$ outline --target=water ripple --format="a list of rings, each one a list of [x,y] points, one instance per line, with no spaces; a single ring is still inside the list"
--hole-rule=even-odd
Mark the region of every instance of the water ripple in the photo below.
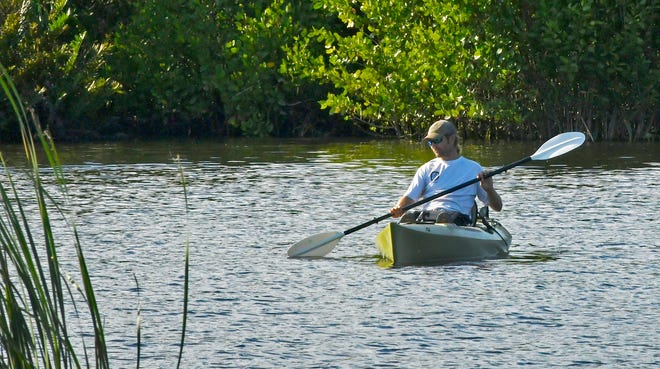
[[[67,166],[71,202],[104,316],[112,364],[129,368],[134,363],[137,308],[141,306],[143,367],[174,367],[181,323],[184,249],[187,241],[191,246],[190,305],[184,362],[192,368],[279,367],[391,368],[406,367],[651,367],[660,365],[659,337],[660,301],[656,208],[660,165],[644,152],[623,154],[625,165],[589,146],[590,166],[570,155],[563,161],[517,168],[494,179],[506,206],[497,216],[515,236],[509,259],[428,267],[383,268],[379,266],[373,239],[381,225],[373,226],[344,238],[327,258],[312,260],[286,259],[286,249],[296,241],[319,232],[346,229],[383,214],[400,196],[421,160],[418,145],[379,143],[350,144],[200,145],[196,153],[181,148],[190,206],[186,209],[177,165],[171,159],[173,150],[147,149],[148,164],[129,159],[111,159],[98,150],[80,154],[84,162]],[[466,144],[466,152],[491,165],[501,165],[529,149],[529,144],[476,148]],[[74,255],[63,242],[62,253]]]

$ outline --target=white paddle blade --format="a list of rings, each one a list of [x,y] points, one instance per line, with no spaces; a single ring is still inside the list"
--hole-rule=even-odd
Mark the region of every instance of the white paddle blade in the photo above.
[[[288,253],[287,251],[289,257],[320,257],[324,256],[330,252],[344,235],[344,232],[327,232],[311,236],[298,242],[289,248]]]
[[[580,132],[567,132],[558,135],[549,140],[542,145],[531,157],[532,160],[547,160],[564,154],[582,145],[585,140],[585,135]]]

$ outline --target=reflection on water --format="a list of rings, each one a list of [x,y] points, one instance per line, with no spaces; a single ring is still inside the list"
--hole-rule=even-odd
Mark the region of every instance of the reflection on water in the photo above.
[[[143,367],[175,367],[181,323],[184,249],[187,238],[191,248],[190,310],[184,357],[184,368],[272,367],[510,367],[514,366],[649,367],[660,365],[658,280],[658,223],[652,213],[658,208],[659,144],[591,144],[547,163],[531,163],[494,178],[506,206],[501,213],[491,213],[514,234],[510,258],[476,263],[460,263],[430,267],[385,268],[381,265],[373,239],[385,222],[344,237],[327,258],[311,260],[288,259],[285,252],[293,243],[316,233],[347,229],[385,213],[403,192],[418,165],[430,158],[429,151],[419,144],[394,141],[361,142],[269,141],[238,140],[218,143],[176,142],[62,146],[60,152],[69,181],[70,211],[75,217],[104,316],[113,367],[135,366],[137,299],[135,278],[140,286]],[[467,141],[463,153],[494,169],[532,154],[541,143],[484,144]],[[190,205],[187,212],[175,161],[178,154],[185,173]],[[19,155],[4,149],[11,163],[19,163]],[[63,260],[73,251],[62,241]]]

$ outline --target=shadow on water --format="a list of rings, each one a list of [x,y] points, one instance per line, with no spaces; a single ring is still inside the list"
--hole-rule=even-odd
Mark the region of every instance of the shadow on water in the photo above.
[[[459,261],[438,262],[422,264],[406,265],[396,265],[390,260],[379,255],[375,255],[368,257],[361,257],[362,261],[372,263],[383,269],[393,269],[416,268],[450,267],[454,267],[467,266],[480,268],[489,266],[491,263],[509,259],[508,257],[490,258],[481,260]]]
[[[353,262],[368,265],[374,265],[384,269],[424,268],[441,267],[471,266],[476,267],[484,267],[493,262],[502,261],[529,262],[527,263],[535,262],[556,260],[557,259],[549,255],[528,255],[471,261],[438,262],[434,263],[409,265],[396,265],[390,260],[381,256],[380,254],[374,254],[370,255],[343,256],[339,257],[328,256],[320,257],[303,257],[293,258],[290,260],[313,263],[317,262]]]
[[[502,257],[480,260],[462,261],[442,262],[414,265],[396,265],[390,260],[379,254],[336,257],[308,258],[312,260],[354,261],[365,264],[374,264],[379,267],[385,269],[396,269],[421,267],[422,268],[426,267],[469,266],[484,266],[499,262],[522,264],[549,262],[555,261],[560,259],[559,252],[535,251],[529,252],[516,252]]]
[[[440,262],[424,264],[404,265],[394,265],[390,260],[379,257],[376,262],[377,266],[384,269],[401,270],[401,269],[422,268],[457,268],[468,267],[478,269],[489,269],[493,264],[491,263],[508,259],[506,258],[489,259],[466,261]]]
[[[540,251],[531,252],[519,254],[511,255],[504,259],[508,262],[523,264],[555,261],[559,259],[558,253],[553,253]]]

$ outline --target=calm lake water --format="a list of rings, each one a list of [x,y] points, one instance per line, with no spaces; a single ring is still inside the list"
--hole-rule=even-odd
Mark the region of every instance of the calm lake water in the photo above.
[[[647,368],[660,366],[660,247],[657,216],[660,173],[660,144],[589,144],[549,162],[531,162],[494,178],[505,205],[501,213],[490,213],[507,227],[514,237],[509,259],[423,267],[388,268],[379,261],[373,236],[387,223],[383,222],[346,236],[327,257],[315,260],[288,259],[285,252],[295,242],[319,232],[345,230],[386,213],[406,188],[417,166],[432,157],[430,151],[419,144],[395,141],[343,142],[233,140],[219,143],[181,142],[75,145],[58,147],[69,182],[69,202],[65,207],[76,221],[104,318],[111,363],[116,368],[136,367],[138,309],[141,315],[141,368],[175,368],[182,321],[185,246],[190,245],[190,293],[188,325],[182,368],[305,368],[314,367],[359,368],[390,367],[394,368],[557,367]],[[533,154],[542,142],[482,144],[467,141],[463,154],[493,169]],[[62,223],[59,234],[65,270],[76,271],[66,225]],[[187,182],[188,207],[180,182],[177,155]],[[16,166],[19,150],[3,146],[3,152]]]

